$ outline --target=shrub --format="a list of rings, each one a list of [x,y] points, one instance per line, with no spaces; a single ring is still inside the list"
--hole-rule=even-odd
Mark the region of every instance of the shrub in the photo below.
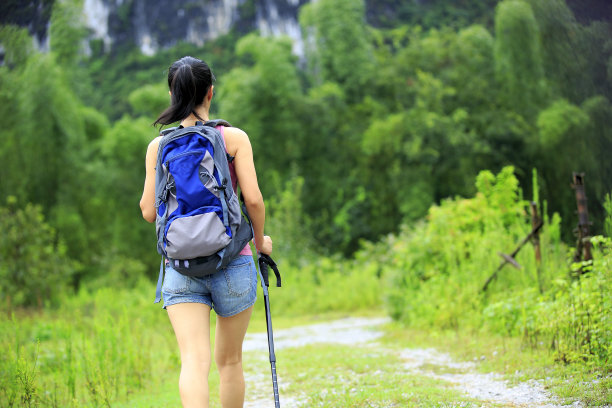
[[[377,257],[388,259],[382,269],[385,280],[386,303],[392,317],[412,326],[433,327],[445,329],[466,328],[481,329],[507,336],[521,336],[531,346],[550,345],[559,361],[572,362],[579,360],[609,368],[612,340],[612,297],[607,289],[612,282],[612,239],[595,236],[594,262],[583,265],[569,265],[569,255],[572,251],[560,244],[560,216],[546,217],[540,237],[542,260],[540,266],[536,263],[533,246],[526,244],[516,256],[520,271],[508,265],[501,269],[485,292],[483,286],[488,277],[496,270],[501,261],[497,252],[509,253],[527,234],[531,227],[526,205],[511,168],[505,168],[496,176],[487,171],[481,172],[476,181],[478,193],[471,199],[456,198],[447,200],[431,208],[426,221],[410,228],[405,228],[401,233],[373,246],[370,253],[379,253]],[[578,278],[569,271],[579,267],[588,272]]]
[[[20,207],[15,197],[8,197],[7,207],[0,207],[0,229],[3,233],[3,238],[0,242],[0,307],[9,310],[17,306],[36,306],[41,307],[46,303],[53,302],[68,291],[71,275],[74,270],[74,263],[66,255],[66,249],[63,243],[57,239],[55,232],[45,221],[40,207],[30,204]]]

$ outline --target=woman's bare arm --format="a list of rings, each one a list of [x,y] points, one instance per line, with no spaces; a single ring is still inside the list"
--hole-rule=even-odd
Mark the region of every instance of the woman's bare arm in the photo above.
[[[226,141],[231,142],[232,152],[235,157],[234,161],[237,178],[244,198],[245,204],[253,225],[255,243],[257,250],[263,253],[270,254],[272,250],[272,241],[268,236],[264,237],[265,211],[265,207],[262,195],[259,188],[253,158],[253,153],[249,138],[245,132],[236,128],[225,128],[224,132],[226,136]]]

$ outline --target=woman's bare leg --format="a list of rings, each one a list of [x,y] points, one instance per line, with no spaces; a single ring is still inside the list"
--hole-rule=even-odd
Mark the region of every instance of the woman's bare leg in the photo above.
[[[253,306],[246,310],[231,317],[217,317],[215,341],[215,359],[220,375],[220,395],[221,403],[223,408],[242,408],[244,403],[245,386],[242,363],[242,346],[248,325],[252,312]]]
[[[181,359],[181,371],[179,381],[179,387],[183,408],[209,408],[208,377],[211,359],[210,352],[210,307],[200,303],[182,303],[167,307],[168,314],[176,336],[179,347]]]

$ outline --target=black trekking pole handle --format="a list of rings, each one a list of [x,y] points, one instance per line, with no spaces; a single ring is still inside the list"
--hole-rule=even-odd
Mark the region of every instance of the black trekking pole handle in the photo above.
[[[263,280],[266,287],[269,287],[269,280],[268,265],[273,269],[276,279],[276,286],[281,288],[281,276],[277,266],[273,259],[269,255],[265,254],[259,254],[259,264]]]

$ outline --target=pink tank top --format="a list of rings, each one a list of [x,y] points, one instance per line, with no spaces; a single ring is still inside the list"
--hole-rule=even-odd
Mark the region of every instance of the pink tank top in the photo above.
[[[232,185],[235,193],[237,193],[238,182],[235,170],[235,165],[233,161],[229,163],[229,167]],[[249,244],[247,244],[238,255],[245,255],[252,256],[252,252],[251,248]],[[225,143],[224,130],[224,126],[217,126],[216,128],[219,130],[223,138],[223,140],[227,153],[227,147]]]

